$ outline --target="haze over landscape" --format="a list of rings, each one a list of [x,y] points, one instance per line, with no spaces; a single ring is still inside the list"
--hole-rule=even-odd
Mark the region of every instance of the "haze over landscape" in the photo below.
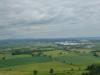
[[[100,33],[100,16],[100,1],[98,0],[0,0],[0,39],[9,39],[26,38],[57,38],[74,37],[83,37],[94,36],[98,36],[100,35],[99,31]]]

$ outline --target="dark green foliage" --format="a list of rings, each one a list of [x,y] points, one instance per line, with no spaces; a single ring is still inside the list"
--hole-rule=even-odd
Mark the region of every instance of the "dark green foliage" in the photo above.
[[[93,53],[93,56],[98,57],[98,54],[97,53]]]
[[[100,75],[100,65],[94,64],[92,64],[88,66],[87,69],[89,72],[88,73],[84,73],[81,75]]]
[[[95,65],[94,64],[90,64],[89,66],[88,64],[87,70],[94,70]]]
[[[50,74],[51,75],[56,75],[54,73],[54,69],[52,67],[49,72]]]
[[[73,67],[72,69],[71,67],[70,71],[74,71]]]
[[[81,75],[90,75],[88,73],[84,73]]]
[[[33,73],[33,75],[37,75],[38,71],[36,70],[34,70]]]
[[[16,50],[12,52],[12,55],[16,55],[27,54],[32,54],[32,51],[30,50]]]
[[[6,58],[7,57],[2,57],[2,60],[5,60]]]

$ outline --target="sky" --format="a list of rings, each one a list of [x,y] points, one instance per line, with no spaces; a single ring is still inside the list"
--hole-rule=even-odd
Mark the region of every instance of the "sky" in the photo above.
[[[98,0],[0,0],[0,39],[9,39],[26,38],[60,38],[77,37],[82,37],[99,36],[100,34],[100,1]]]

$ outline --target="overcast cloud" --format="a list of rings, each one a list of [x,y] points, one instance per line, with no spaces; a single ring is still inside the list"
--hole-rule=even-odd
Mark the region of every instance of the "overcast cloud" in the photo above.
[[[5,39],[28,38],[48,38],[71,37],[80,37],[85,36],[83,37],[90,36],[99,36],[100,34],[100,1],[98,0],[0,0],[0,39]]]

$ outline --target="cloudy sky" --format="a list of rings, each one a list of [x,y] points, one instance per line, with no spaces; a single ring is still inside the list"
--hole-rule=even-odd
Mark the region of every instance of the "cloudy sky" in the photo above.
[[[0,39],[8,39],[25,38],[50,38],[75,37],[80,37],[95,36],[99,36],[100,34],[100,1],[98,0],[0,0]]]

